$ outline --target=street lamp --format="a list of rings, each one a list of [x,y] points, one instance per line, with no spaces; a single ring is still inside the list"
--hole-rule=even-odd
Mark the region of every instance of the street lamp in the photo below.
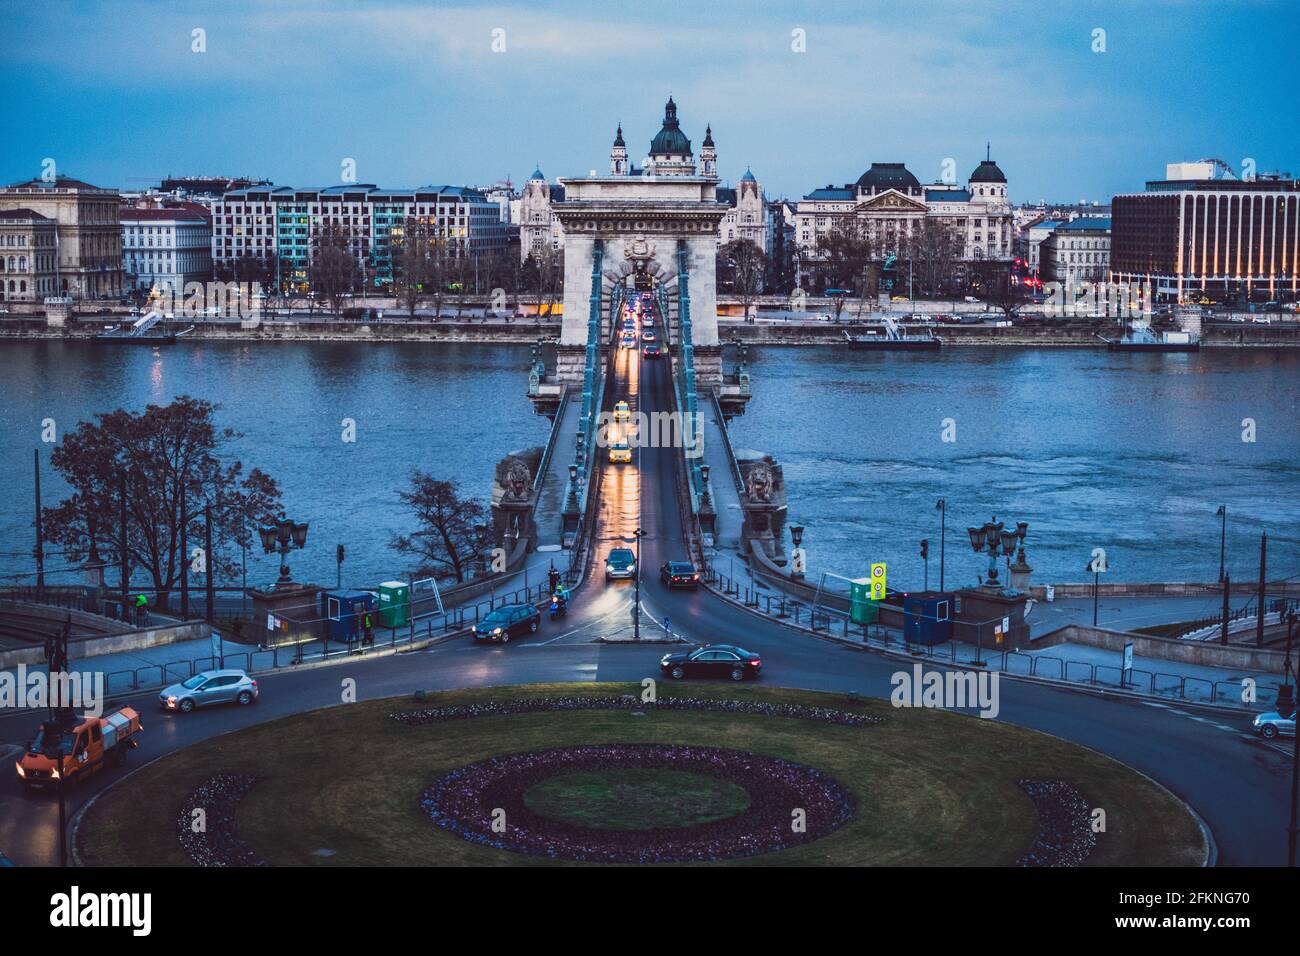
[[[944,575],[945,557],[946,513],[946,503],[945,499],[939,499],[936,504],[936,510],[940,511],[941,517],[940,558],[939,575],[940,573],[939,590],[940,592],[944,591],[945,581]]]
[[[635,561],[635,571],[634,580],[635,584],[634,605],[632,613],[634,626],[634,640],[639,641],[640,595],[641,562],[640,553],[640,539],[646,535],[642,528],[638,527],[633,534],[636,548]]]
[[[305,547],[309,526],[307,522],[296,522],[286,518],[282,510],[278,516],[259,528],[259,534],[265,554],[278,553],[280,557],[280,575],[276,583],[276,588],[283,588],[292,585],[287,557],[291,550]]]
[[[1226,535],[1226,504],[1220,505],[1217,510],[1216,515],[1221,517],[1221,541],[1219,582],[1223,583],[1225,574],[1225,557]]]

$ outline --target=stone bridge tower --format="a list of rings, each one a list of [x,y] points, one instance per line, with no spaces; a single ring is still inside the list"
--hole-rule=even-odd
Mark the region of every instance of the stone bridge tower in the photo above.
[[[684,249],[690,284],[692,341],[698,383],[707,387],[721,382],[721,350],[718,337],[716,293],[716,257],[718,226],[728,207],[716,199],[717,174],[699,175],[689,141],[681,130],[672,98],[665,107],[664,125],[652,141],[647,165],[642,169],[625,162],[621,126],[611,163],[611,176],[564,177],[564,201],[553,204],[552,211],[562,224],[564,239],[564,310],[561,336],[557,351],[557,373],[562,382],[581,382],[591,302],[593,265],[598,244],[602,252],[601,300],[602,334],[609,332],[606,323],[612,290],[635,271],[643,271],[666,289],[673,313],[669,318],[670,343],[675,345],[679,249]],[[708,144],[711,171],[714,155],[711,135]]]

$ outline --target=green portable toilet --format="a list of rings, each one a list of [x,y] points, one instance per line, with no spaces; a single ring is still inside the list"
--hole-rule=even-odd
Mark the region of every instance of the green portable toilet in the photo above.
[[[407,624],[410,619],[410,603],[409,586],[406,582],[396,581],[380,583],[378,590],[378,619],[384,627],[393,628]]]
[[[875,624],[878,620],[878,604],[869,598],[871,586],[869,577],[850,580],[850,597],[851,603],[850,618],[853,623],[861,625]]]

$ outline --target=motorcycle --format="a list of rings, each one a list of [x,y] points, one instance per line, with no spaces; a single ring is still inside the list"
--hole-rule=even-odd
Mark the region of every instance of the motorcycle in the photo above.
[[[549,615],[551,620],[555,620],[558,617],[564,617],[567,612],[567,599],[563,594],[557,593],[551,596],[550,610]]]

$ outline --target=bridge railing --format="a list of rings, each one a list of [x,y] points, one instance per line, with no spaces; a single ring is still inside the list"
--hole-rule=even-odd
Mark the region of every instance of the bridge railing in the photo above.
[[[1069,685],[1081,685],[1127,691],[1189,703],[1242,707],[1245,688],[1241,680],[1213,680],[1207,677],[1135,668],[1124,671],[1121,666],[1040,653],[1028,654],[1007,647],[979,647],[955,640],[927,644],[911,641],[901,629],[853,623],[845,611],[797,599],[727,573],[706,563],[701,572],[702,581],[719,595],[757,614],[807,631],[861,644],[868,648],[909,654],[914,657],[957,666],[983,666],[1003,672]],[[1276,701],[1278,687],[1260,681],[1253,684],[1254,702],[1264,706]]]

